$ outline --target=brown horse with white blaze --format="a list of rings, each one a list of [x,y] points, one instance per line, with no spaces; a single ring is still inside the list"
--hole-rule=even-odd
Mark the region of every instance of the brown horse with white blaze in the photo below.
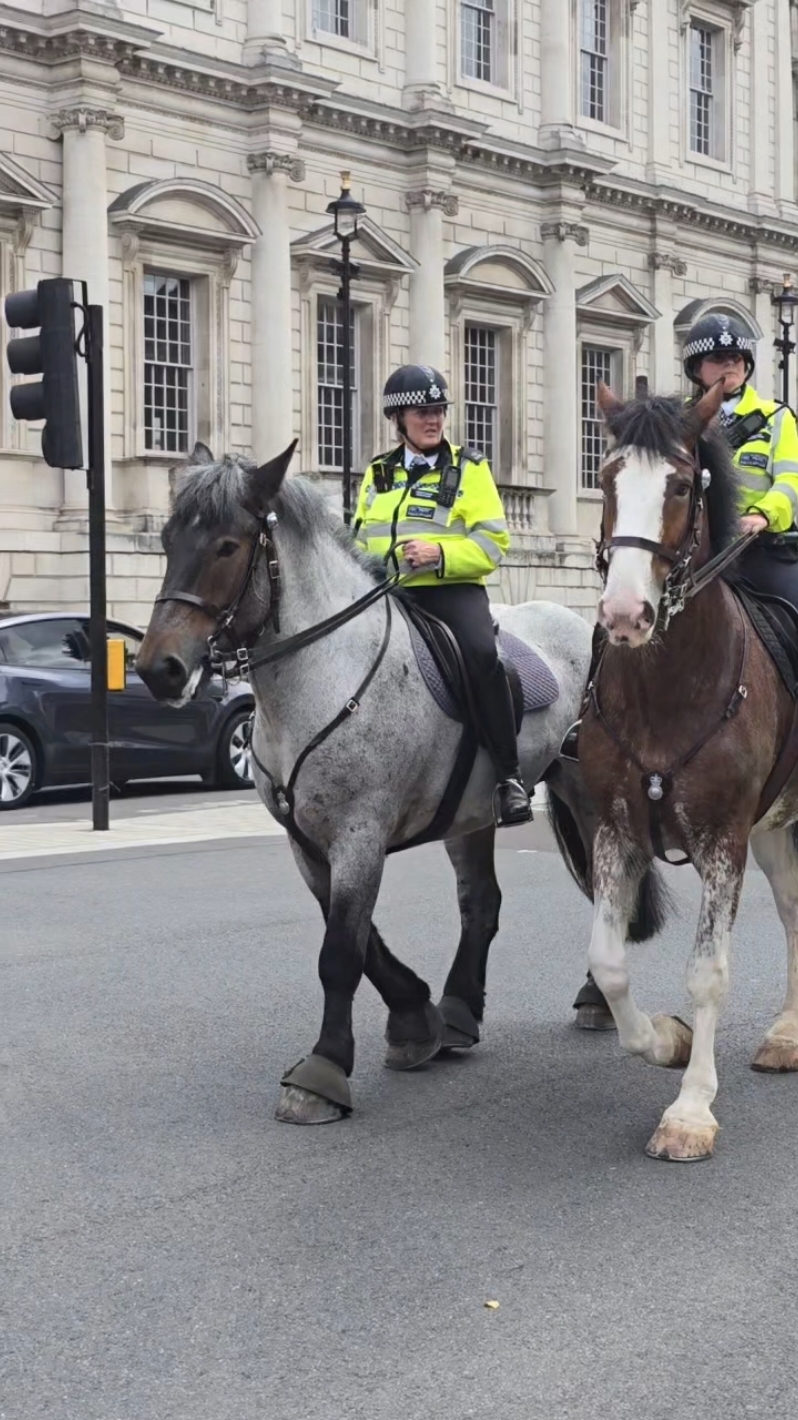
[[[715,1035],[719,1008],[728,986],[728,950],[750,844],[769,881],[787,937],[788,983],[784,1008],[756,1054],[753,1068],[769,1071],[798,1071],[798,861],[793,828],[798,818],[798,741],[794,701],[733,589],[734,553],[740,541],[736,478],[724,440],[708,430],[724,396],[720,383],[689,408],[676,399],[651,398],[622,404],[602,385],[597,396],[608,431],[608,450],[601,473],[604,502],[600,556],[605,582],[597,615],[607,637],[580,729],[579,756],[598,817],[594,849],[594,923],[589,952],[590,968],[613,1013],[623,1048],[661,1066],[686,1066],[678,1098],[665,1112],[646,1150],[653,1157],[682,1161],[712,1155],[718,1125],[711,1110],[717,1090]],[[693,1031],[675,1017],[646,1015],[631,997],[626,947],[630,911],[641,876],[654,859],[678,851],[692,861],[702,880],[704,894],[686,980],[694,1009]]]

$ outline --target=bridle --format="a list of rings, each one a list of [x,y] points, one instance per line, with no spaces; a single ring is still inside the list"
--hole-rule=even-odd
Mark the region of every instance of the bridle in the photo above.
[[[705,493],[711,481],[709,472],[701,468],[698,443],[692,453],[685,448],[678,449],[675,456],[693,466],[690,503],[684,535],[677,549],[647,538],[629,535],[605,538],[603,514],[599,541],[596,545],[595,564],[605,586],[608,577],[611,553],[618,548],[633,548],[645,551],[671,564],[664,583],[659,606],[658,618],[662,631],[666,630],[672,618],[684,610],[687,602],[728,568],[757,537],[757,532],[743,535],[697,570],[693,566],[693,559],[701,544],[704,529]]]
[[[221,675],[226,688],[228,679],[245,679],[250,668],[249,651],[270,624],[279,635],[280,621],[281,577],[277,553],[271,534],[278,521],[274,511],[258,516],[259,527],[251,547],[247,565],[238,589],[227,606],[223,608],[193,593],[182,591],[164,591],[154,598],[156,603],[177,602],[197,608],[216,624],[207,640],[211,672]],[[265,618],[254,632],[244,635],[237,631],[235,623],[242,602],[250,588],[261,560],[265,560],[269,586],[269,609]],[[220,647],[219,642],[227,636],[227,649]]]

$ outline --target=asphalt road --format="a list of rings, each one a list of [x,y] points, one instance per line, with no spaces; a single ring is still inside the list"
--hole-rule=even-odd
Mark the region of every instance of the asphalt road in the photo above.
[[[320,918],[279,838],[1,864],[5,1108],[0,1178],[3,1202],[1,1420],[466,1420],[595,1420],[717,1420],[785,1414],[796,1405],[798,1079],[754,1076],[747,1063],[778,1006],[785,968],[782,938],[762,875],[751,872],[740,912],[731,995],[720,1036],[717,1158],[694,1167],[648,1161],[642,1149],[679,1077],[621,1057],[614,1037],[574,1032],[569,1004],[581,979],[590,915],[538,828],[503,837],[498,866],[505,897],[502,932],[493,947],[485,1040],[473,1054],[398,1077],[381,1068],[384,1008],[365,982],[356,1005],[355,1115],[346,1123],[304,1131],[272,1121],[278,1075],[313,1043],[318,1022]],[[436,846],[390,860],[377,915],[389,944],[440,988],[457,936],[452,874]],[[682,972],[698,894],[692,877],[672,873],[682,910],[660,943],[635,950],[639,997],[651,1009],[685,1010]]]

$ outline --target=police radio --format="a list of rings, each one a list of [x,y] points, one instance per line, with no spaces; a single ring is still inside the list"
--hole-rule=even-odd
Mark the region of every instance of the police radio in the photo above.
[[[461,478],[461,468],[457,465],[450,463],[442,470],[437,501],[441,507],[451,509],[455,503]]]

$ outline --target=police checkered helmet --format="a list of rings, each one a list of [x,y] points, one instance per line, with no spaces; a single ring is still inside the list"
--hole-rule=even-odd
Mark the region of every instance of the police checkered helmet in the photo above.
[[[383,413],[388,417],[399,414],[405,409],[432,406],[448,407],[448,388],[445,378],[433,367],[412,364],[399,367],[390,375],[383,389]]]
[[[687,335],[683,349],[683,368],[688,378],[696,385],[700,385],[697,372],[702,360],[710,355],[732,353],[741,355],[745,363],[745,380],[749,381],[755,366],[752,340],[740,322],[727,315],[713,313],[705,316],[692,327]]]

